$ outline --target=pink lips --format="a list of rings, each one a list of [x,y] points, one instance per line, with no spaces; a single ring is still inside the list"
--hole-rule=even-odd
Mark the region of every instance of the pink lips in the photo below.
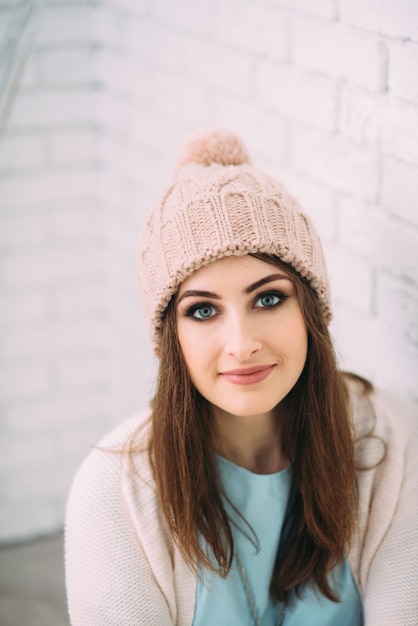
[[[268,377],[273,369],[275,365],[269,365],[261,366],[262,365],[249,368],[244,368],[221,372],[224,379],[234,384],[243,385],[250,385],[258,383],[262,381]]]

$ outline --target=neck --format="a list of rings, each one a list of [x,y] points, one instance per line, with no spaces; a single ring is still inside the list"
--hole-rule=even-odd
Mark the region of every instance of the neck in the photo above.
[[[269,474],[277,472],[288,466],[288,460],[282,452],[280,418],[272,412],[268,414],[256,416],[237,416],[226,413],[214,407],[214,415],[217,432],[217,452],[230,461],[254,473],[263,474]]]

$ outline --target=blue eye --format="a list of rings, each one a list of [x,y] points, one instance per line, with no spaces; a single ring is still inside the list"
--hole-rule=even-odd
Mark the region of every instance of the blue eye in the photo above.
[[[206,304],[198,305],[192,307],[187,313],[187,315],[194,318],[198,320],[206,320],[212,318],[216,314],[216,310],[212,305]]]
[[[263,308],[271,308],[276,306],[284,300],[286,296],[280,296],[274,293],[266,293],[259,296],[255,302],[255,306]]]

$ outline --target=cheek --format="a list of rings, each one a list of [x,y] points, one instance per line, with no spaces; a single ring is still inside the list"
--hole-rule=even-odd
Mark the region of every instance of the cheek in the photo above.
[[[179,333],[179,342],[187,372],[193,385],[198,392],[205,397],[210,376],[209,372],[212,371],[210,360],[208,356],[207,351],[201,341],[191,340],[190,336],[182,337]]]
[[[185,330],[180,323],[177,329],[180,348],[187,368],[191,376],[202,366],[207,358],[208,347],[201,333],[193,332],[194,329],[186,328]]]
[[[287,348],[289,355],[293,355],[298,361],[303,361],[303,365],[306,360],[308,349],[308,332],[304,321],[301,314],[289,324],[285,330],[284,336],[287,343]]]

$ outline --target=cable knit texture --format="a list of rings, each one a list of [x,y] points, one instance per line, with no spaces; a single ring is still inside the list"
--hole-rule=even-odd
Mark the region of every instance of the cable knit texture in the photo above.
[[[250,163],[246,148],[236,135],[227,131],[210,131],[192,137],[181,152],[174,181],[149,217],[141,237],[138,271],[139,284],[151,336],[157,353],[162,316],[171,298],[182,281],[202,266],[225,256],[261,252],[277,256],[310,282],[318,297],[327,320],[331,319],[329,286],[321,244],[310,220],[301,210],[295,199],[275,180],[262,174]]]
[[[143,423],[145,437],[148,411],[133,416],[104,439],[88,456],[74,480],[67,507],[66,536],[66,572],[69,609],[72,626],[192,626],[197,581],[182,558],[163,520],[146,452],[138,454],[133,468],[126,456],[102,449],[120,449],[135,430]],[[352,384],[351,390],[355,426],[359,440],[357,446],[357,461],[360,466],[371,465],[383,457],[382,437],[386,441],[387,449],[384,461],[372,470],[358,470],[359,504],[355,536],[349,556],[351,568],[363,600],[366,626],[416,626],[418,622],[418,495],[418,474],[415,467],[418,454],[418,409],[381,391],[374,392],[369,400],[359,395],[356,384]],[[367,436],[374,424],[376,436]]]

